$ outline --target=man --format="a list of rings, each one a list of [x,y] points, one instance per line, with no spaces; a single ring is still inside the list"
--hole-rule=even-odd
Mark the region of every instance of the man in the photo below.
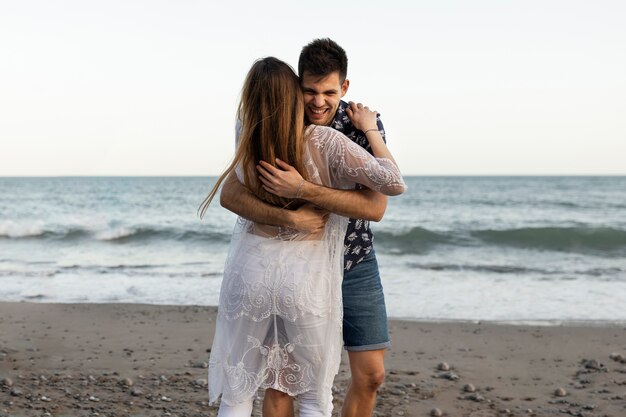
[[[383,293],[369,225],[369,220],[378,221],[382,219],[386,206],[386,197],[374,191],[360,187],[355,190],[336,190],[306,182],[298,194],[310,203],[294,211],[286,210],[266,204],[255,197],[231,174],[224,184],[220,197],[221,205],[241,216],[258,223],[290,227],[301,230],[313,231],[324,226],[325,215],[311,205],[351,218],[344,243],[344,277],[342,286],[344,309],[344,344],[348,352],[352,379],[343,404],[342,417],[361,417],[371,415],[375,404],[377,390],[384,380],[384,351],[390,345],[387,328],[387,320]],[[331,39],[317,39],[303,48],[299,59],[298,70],[304,95],[305,113],[308,123],[332,126],[369,151],[369,144],[363,132],[356,130],[346,112],[349,105],[340,99],[347,93],[349,82],[347,78],[347,58],[344,50]],[[292,401],[287,395],[273,390],[267,390],[263,410],[265,416],[280,417],[293,416]],[[377,119],[378,128],[384,138],[383,124]]]

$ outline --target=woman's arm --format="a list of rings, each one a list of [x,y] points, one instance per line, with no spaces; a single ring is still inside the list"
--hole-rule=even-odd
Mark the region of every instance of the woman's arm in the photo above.
[[[318,146],[325,148],[323,152],[329,167],[339,184],[346,183],[357,183],[389,196],[393,196],[401,194],[407,189],[399,169],[378,128],[377,119],[378,113],[359,103],[350,102],[346,112],[356,128],[364,132],[372,150],[374,157],[364,149],[341,134],[331,129],[327,129],[321,134],[328,137],[318,139]]]
[[[346,185],[358,183],[383,194],[392,196],[403,193],[406,187],[394,158],[385,143],[378,129],[376,112],[361,104],[355,104],[351,102],[347,111],[355,126],[364,132],[371,146],[375,157],[340,133],[332,129],[324,127],[315,128],[310,139],[315,143],[313,147],[318,155],[317,163],[326,166],[336,179],[334,186]],[[320,186],[305,181],[293,167],[277,159],[278,169],[263,161],[257,166],[264,189],[269,192],[287,198],[302,198],[312,202],[311,197]],[[371,204],[368,200],[373,195],[367,195],[365,200],[358,204]],[[329,210],[337,213],[341,213],[327,205],[323,206]],[[385,199],[381,204],[387,204]]]

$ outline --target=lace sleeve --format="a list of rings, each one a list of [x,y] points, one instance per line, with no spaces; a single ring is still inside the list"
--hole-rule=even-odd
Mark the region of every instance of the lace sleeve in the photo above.
[[[313,131],[310,139],[314,149],[314,153],[318,153],[321,162],[327,166],[332,184],[328,184],[335,188],[344,188],[352,186],[357,183],[387,195],[398,195],[405,191],[406,187],[399,169],[392,160],[385,158],[376,158],[361,147],[333,128],[317,126]]]

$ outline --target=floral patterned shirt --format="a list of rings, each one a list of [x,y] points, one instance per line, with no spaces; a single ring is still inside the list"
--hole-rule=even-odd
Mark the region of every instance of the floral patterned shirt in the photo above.
[[[363,261],[364,257],[372,251],[373,245],[373,235],[369,225],[369,221],[360,219],[351,219],[350,218],[344,243],[344,267],[345,271],[349,270],[355,265]],[[357,129],[352,123],[346,112],[348,105],[345,101],[341,100],[334,119],[329,126],[334,128],[365,149],[370,153],[372,152],[369,142],[363,132]],[[387,142],[383,125],[379,117],[377,117],[377,125],[384,141]],[[360,189],[365,188],[357,183],[355,188]]]

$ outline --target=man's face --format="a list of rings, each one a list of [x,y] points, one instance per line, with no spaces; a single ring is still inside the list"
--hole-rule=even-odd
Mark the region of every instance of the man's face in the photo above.
[[[301,86],[304,94],[305,114],[309,123],[319,125],[330,125],[333,120],[341,99],[346,93],[350,82],[346,79],[343,83],[340,80],[340,73],[337,71],[325,76],[314,75],[305,71],[302,78]]]

